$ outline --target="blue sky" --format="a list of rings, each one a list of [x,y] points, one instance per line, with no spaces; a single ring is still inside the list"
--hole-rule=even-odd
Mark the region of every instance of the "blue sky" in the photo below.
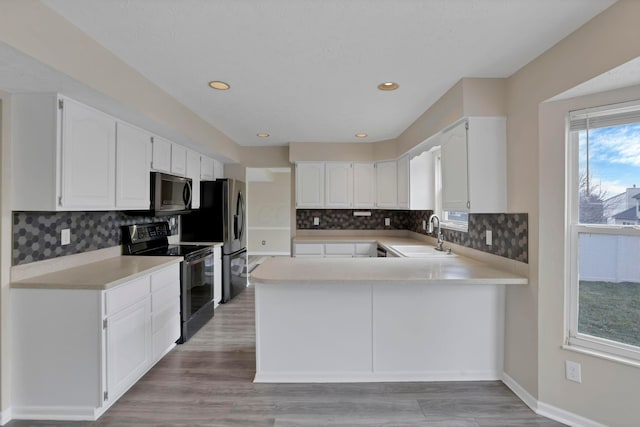
[[[636,185],[640,188],[640,123],[628,125],[605,128],[590,129],[589,136],[590,174],[592,178],[592,184],[601,183],[602,187],[606,192],[605,198],[624,192],[626,188]],[[580,174],[583,174],[586,167],[586,131],[581,131],[579,137]]]

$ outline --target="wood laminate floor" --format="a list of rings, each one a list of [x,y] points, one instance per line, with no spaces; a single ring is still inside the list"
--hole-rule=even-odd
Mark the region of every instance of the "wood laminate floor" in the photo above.
[[[477,427],[562,426],[560,424],[535,414],[500,382],[393,383],[336,384],[252,384],[255,368],[254,290],[250,287],[232,301],[219,307],[213,319],[187,343],[178,346],[168,354],[96,422],[11,421],[7,427],[39,426],[198,426],[315,427],[319,426],[340,427],[382,426],[387,427],[442,427],[446,426]]]

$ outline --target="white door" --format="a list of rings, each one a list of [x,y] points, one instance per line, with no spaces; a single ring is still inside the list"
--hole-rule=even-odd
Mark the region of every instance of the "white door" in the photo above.
[[[150,298],[148,297],[107,318],[106,332],[107,344],[107,384],[108,400],[112,401],[116,399],[134,383],[148,368],[151,362],[151,333],[150,310]]]
[[[392,161],[382,161],[376,163],[376,206],[379,208],[397,208],[397,164],[395,160]]]
[[[351,208],[353,203],[353,172],[352,163],[348,162],[342,162],[338,163],[325,163],[325,208]]]
[[[152,160],[152,169],[159,172],[170,173],[171,171],[171,142],[162,138],[158,137],[153,137],[152,140]]]
[[[408,155],[406,155],[397,160],[397,204],[398,208],[405,209],[409,209],[409,182],[410,178],[409,173],[409,159]]]
[[[117,123],[116,158],[116,209],[149,209],[150,203],[150,154],[151,146],[149,133],[121,122]]]
[[[188,149],[186,159],[186,177],[192,179],[192,208],[197,210],[200,206],[200,187],[201,165],[201,159],[200,154]]]
[[[324,163],[320,162],[310,162],[308,163],[300,163],[296,165],[296,208],[320,208],[324,207]]]
[[[115,208],[115,177],[116,121],[112,117],[73,101],[66,99],[62,113],[62,157],[61,174],[62,180],[60,205],[64,208],[73,209],[79,209],[84,208],[94,210],[99,208],[110,209]]]
[[[375,167],[375,163],[353,163],[353,184],[353,208],[375,208],[376,194],[375,190],[376,186]]]
[[[452,128],[442,134],[441,155],[442,195],[442,207],[443,211],[469,211],[468,200],[468,174],[467,151],[467,136],[466,121]]]
[[[186,148],[177,144],[172,143],[171,148],[171,173],[175,175],[181,176],[185,176],[186,170],[186,156],[187,152]]]

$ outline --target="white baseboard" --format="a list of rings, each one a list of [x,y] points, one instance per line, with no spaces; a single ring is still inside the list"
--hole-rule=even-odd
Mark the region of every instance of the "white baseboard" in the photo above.
[[[27,406],[15,408],[12,410],[13,419],[65,421],[95,421],[103,411],[101,408],[78,406],[69,407],[65,406]]]
[[[8,408],[0,412],[0,426],[2,426],[6,424],[10,421],[12,420],[12,412],[11,408]]]
[[[551,405],[542,402],[538,402],[538,409],[537,414],[551,419],[565,424],[572,427],[606,427],[606,425],[597,422],[573,413]]]
[[[532,410],[537,413],[538,411],[538,403],[537,399],[533,396],[521,386],[511,377],[507,374],[503,373],[502,381],[506,386]]]
[[[549,404],[539,401],[529,393],[512,378],[508,374],[503,373],[502,381],[511,390],[529,407],[537,414],[572,427],[607,427],[597,422]]]
[[[275,372],[267,373],[256,373],[254,380],[255,383],[343,383],[366,382],[415,382],[472,381],[487,381],[500,380],[501,376],[498,372],[490,371],[473,371],[459,372],[355,372],[351,373],[329,372],[293,372],[279,373]]]

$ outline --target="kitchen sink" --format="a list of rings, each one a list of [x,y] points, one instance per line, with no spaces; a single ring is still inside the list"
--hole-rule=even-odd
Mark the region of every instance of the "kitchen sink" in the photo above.
[[[414,258],[424,258],[447,257],[455,257],[456,255],[452,253],[446,251],[437,251],[434,246],[418,245],[390,245],[390,248],[401,255],[405,257]]]

